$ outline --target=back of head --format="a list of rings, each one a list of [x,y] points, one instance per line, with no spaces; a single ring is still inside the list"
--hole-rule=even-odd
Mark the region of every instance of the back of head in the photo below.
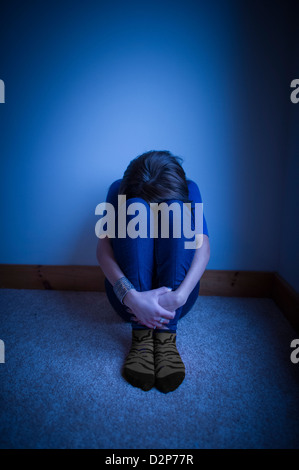
[[[185,173],[181,165],[181,158],[174,156],[168,151],[149,151],[139,156],[132,160],[125,171],[119,190],[119,194],[125,194],[128,199],[134,197],[139,197],[148,202],[160,202],[172,199],[180,200],[184,202],[188,202],[188,187]]]

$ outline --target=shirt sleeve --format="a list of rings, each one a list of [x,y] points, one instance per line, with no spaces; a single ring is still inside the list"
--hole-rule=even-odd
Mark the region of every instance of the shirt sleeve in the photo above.
[[[189,199],[191,202],[191,204],[198,203],[203,203],[200,191],[197,185],[194,181],[190,180],[187,180],[189,192]],[[209,234],[207,225],[204,213],[203,214],[203,234],[207,235],[209,238]]]
[[[115,210],[117,208],[118,198],[118,192],[120,184],[122,180],[120,179],[115,181],[109,186],[108,193],[107,192],[106,202],[110,203],[114,206]]]

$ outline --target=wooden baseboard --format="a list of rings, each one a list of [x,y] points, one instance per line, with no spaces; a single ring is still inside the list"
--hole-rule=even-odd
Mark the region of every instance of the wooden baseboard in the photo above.
[[[84,291],[104,291],[104,276],[99,266],[82,266],[78,265],[68,266],[40,265],[22,265],[2,264],[0,267],[0,288],[65,290]],[[207,270],[202,277],[201,282],[200,295],[234,296],[265,297],[271,296],[271,290],[273,278],[273,272],[246,271]]]
[[[250,271],[210,270],[206,270],[201,280],[200,295],[217,296],[260,297],[267,297],[272,298],[283,312],[294,328],[299,331],[299,296],[283,278],[274,272]],[[27,289],[42,289],[84,291],[104,291],[104,276],[99,266],[81,266],[76,265],[66,266],[44,265],[24,265],[2,264],[0,268],[0,288]]]
[[[272,294],[271,296],[277,305],[282,311],[295,330],[299,332],[299,295],[278,273],[274,273],[272,287]]]
[[[271,289],[273,277],[273,272],[253,271],[242,271],[220,270],[206,270],[201,279],[200,295],[219,296],[256,297],[271,297]]]
[[[63,290],[86,291],[104,291],[104,276],[99,266],[92,266],[70,265],[66,266],[54,265],[22,265],[2,264],[0,267],[0,288],[29,289]]]

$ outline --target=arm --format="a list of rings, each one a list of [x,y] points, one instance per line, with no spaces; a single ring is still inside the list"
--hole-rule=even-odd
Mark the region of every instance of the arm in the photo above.
[[[100,266],[105,276],[113,286],[119,278],[125,276],[116,261],[114,255],[112,247],[109,239],[110,238],[106,237],[98,240],[97,251],[97,258]]]
[[[190,294],[202,276],[205,270],[209,260],[210,256],[210,248],[209,237],[204,234],[202,246],[196,250],[190,267],[184,279],[180,285],[175,291],[169,292],[162,296],[160,298],[159,302],[166,308],[176,309],[185,304]]]
[[[209,261],[210,255],[210,248],[209,237],[204,234],[202,246],[196,250],[190,267],[183,281],[179,287],[176,291],[184,305],[188,297],[198,282],[201,278],[204,272]]]
[[[174,317],[175,313],[171,308],[165,309],[158,301],[161,295],[169,291],[168,287],[161,287],[159,288],[143,292],[139,292],[135,289],[130,289],[124,298],[123,302],[129,309],[130,313],[135,316],[139,322],[150,328],[160,325],[159,320],[161,317],[165,318],[165,324]],[[116,262],[111,244],[109,238],[106,237],[102,239],[99,239],[97,247],[97,258],[100,266],[104,274],[110,283],[114,285],[116,281],[125,275]]]

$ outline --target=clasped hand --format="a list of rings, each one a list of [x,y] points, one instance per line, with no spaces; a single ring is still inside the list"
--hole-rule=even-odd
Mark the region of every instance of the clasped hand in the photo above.
[[[185,303],[181,301],[175,291],[172,291],[170,288],[164,287],[150,290],[149,291],[139,292],[132,288],[126,295],[124,299],[124,303],[127,307],[128,312],[132,314],[132,320],[139,324],[143,325],[149,328],[167,329],[166,325],[168,324],[170,320],[174,318],[176,309]]]

